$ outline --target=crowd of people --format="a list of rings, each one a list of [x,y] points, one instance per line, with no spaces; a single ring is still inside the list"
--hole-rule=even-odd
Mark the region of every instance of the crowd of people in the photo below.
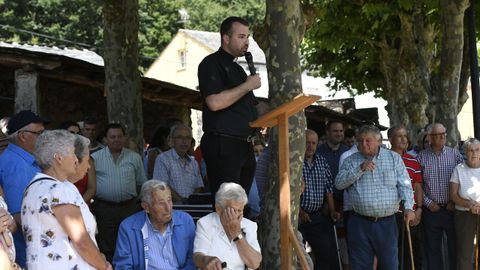
[[[92,117],[80,122],[66,121],[57,128],[47,130],[48,120],[26,109],[0,121],[8,138],[0,141],[0,267],[32,269],[175,269],[230,270],[258,269],[262,261],[262,252],[257,236],[257,218],[261,213],[270,180],[268,176],[270,153],[267,133],[257,132],[248,125],[269,109],[266,104],[257,102],[252,92],[261,86],[260,78],[252,68],[249,77],[235,60],[248,50],[249,23],[239,17],[228,17],[220,27],[221,46],[218,51],[206,57],[199,66],[199,87],[203,100],[203,136],[199,147],[195,149],[190,126],[177,120],[157,128],[143,156],[128,148],[128,135],[121,123],[107,123],[101,140],[97,140],[97,122]],[[409,140],[404,126],[393,126],[386,133],[392,149],[384,147],[381,131],[373,125],[346,129],[340,120],[330,120],[325,126],[325,133],[321,143],[317,131],[305,130],[306,145],[302,172],[298,238],[306,240],[305,251],[311,250],[308,261],[313,269],[433,269],[474,269],[474,239],[478,234],[480,207],[480,141],[469,138],[463,145],[465,157],[457,149],[446,146],[446,128],[440,123],[433,123],[420,132],[415,140]],[[195,222],[188,213],[173,209],[173,205],[198,203],[212,204],[212,211]],[[404,241],[410,238],[412,243],[410,249]]]

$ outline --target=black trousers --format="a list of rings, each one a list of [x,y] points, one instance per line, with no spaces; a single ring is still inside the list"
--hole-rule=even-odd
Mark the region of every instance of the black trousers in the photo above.
[[[299,226],[299,230],[302,234],[303,238],[310,244],[315,258],[314,267],[315,270],[335,270],[339,269],[338,258],[333,227],[334,224],[330,218],[330,217],[323,215],[320,210],[310,214],[311,222],[305,223],[300,222]]]
[[[96,218],[98,231],[96,238],[100,251],[104,254],[108,261],[111,262],[115,251],[119,225],[125,218],[141,210],[141,207],[134,199],[124,204],[116,204],[103,201],[96,199],[92,205],[94,214]]]
[[[208,179],[213,198],[222,183],[227,182],[234,182],[240,184],[247,194],[250,190],[255,172],[256,164],[252,143],[235,138],[226,137],[209,133],[203,135],[201,142],[201,150],[207,166],[207,171]]]

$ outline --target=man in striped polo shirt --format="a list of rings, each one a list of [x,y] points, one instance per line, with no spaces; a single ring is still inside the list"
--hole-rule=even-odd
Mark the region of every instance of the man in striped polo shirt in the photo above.
[[[422,256],[421,248],[422,240],[421,229],[419,225],[422,214],[423,196],[422,183],[421,166],[415,158],[406,152],[408,148],[408,137],[406,127],[399,125],[390,128],[387,133],[388,138],[391,144],[391,150],[399,154],[402,158],[412,183],[412,187],[414,191],[414,210],[415,218],[412,224],[411,232],[414,256],[415,261],[414,262],[416,269],[421,269]],[[403,256],[403,262],[406,269],[412,269],[411,264],[411,259],[407,256]],[[403,219],[403,213],[399,212],[397,219],[399,226],[405,226]],[[409,254],[407,245],[404,245],[405,249],[403,254]],[[403,241],[400,237],[398,241]],[[406,239],[405,234],[404,237]]]

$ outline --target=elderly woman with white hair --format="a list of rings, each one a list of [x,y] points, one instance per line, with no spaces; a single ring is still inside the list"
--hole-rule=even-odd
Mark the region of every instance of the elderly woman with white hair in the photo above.
[[[95,240],[96,223],[94,218],[76,187],[66,179],[73,179],[78,174],[77,170],[78,160],[75,154],[75,136],[64,129],[43,132],[38,138],[34,153],[36,160],[42,171],[36,174],[25,190],[22,205],[21,216],[24,234],[27,246],[27,266],[29,270],[44,269],[47,265],[49,269],[113,269],[98,249]]]
[[[450,195],[451,199],[455,204],[455,213],[454,217],[457,245],[457,269],[473,269],[473,254],[475,234],[478,232],[480,209],[480,141],[474,138],[470,138],[464,144],[464,149],[467,158],[465,162],[457,165],[452,174],[450,181]]]
[[[226,182],[221,185],[215,196],[215,209],[216,211],[202,218],[198,221],[194,243],[194,261],[196,266],[203,270],[214,270],[229,269],[234,270],[257,269],[261,262],[262,258],[259,244],[257,238],[257,224],[247,219],[243,218],[243,210],[248,201],[246,193],[242,187],[235,183]]]

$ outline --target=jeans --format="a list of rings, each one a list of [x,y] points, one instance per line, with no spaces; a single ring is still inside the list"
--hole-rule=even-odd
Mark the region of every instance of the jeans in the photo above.
[[[347,227],[348,233],[348,238],[347,238],[351,261],[352,270],[360,270],[373,269],[373,260],[376,255],[378,259],[378,269],[387,270],[398,270],[398,230],[395,217],[394,215],[383,218],[377,221],[371,221],[355,213],[349,216]]]

